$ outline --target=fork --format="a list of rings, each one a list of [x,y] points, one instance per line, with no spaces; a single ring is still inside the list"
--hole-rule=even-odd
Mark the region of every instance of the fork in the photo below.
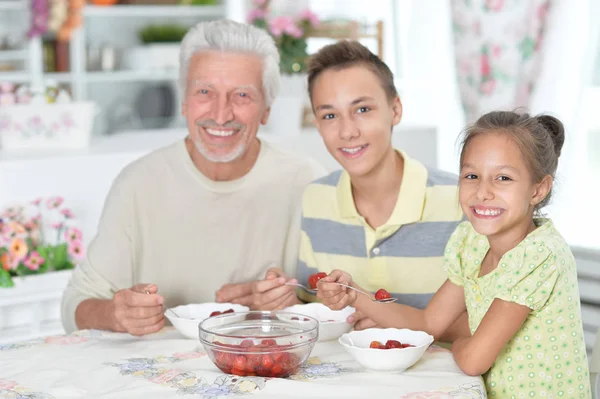
[[[354,287],[341,283],[335,282],[335,284],[354,290],[367,296],[371,301],[381,303],[392,303],[397,301],[397,298],[392,297],[378,300],[372,297],[372,295],[364,291],[358,289]],[[314,295],[319,290],[310,288],[298,283],[292,283],[286,282],[285,285],[296,286],[301,288],[310,293]]]

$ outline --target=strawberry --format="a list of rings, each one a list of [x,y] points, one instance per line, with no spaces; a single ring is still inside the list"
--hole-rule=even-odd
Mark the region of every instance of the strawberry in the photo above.
[[[387,349],[399,348],[403,348],[402,343],[396,340],[388,340],[385,345]]]
[[[223,314],[234,313],[234,310],[233,309],[230,309],[226,310],[220,313]]]
[[[261,364],[264,369],[266,369],[270,370],[273,366],[274,362],[273,363],[273,358],[269,355],[264,354],[262,358],[262,362]]]
[[[231,374],[232,374],[240,376],[245,376],[246,374],[244,370],[242,368],[242,370],[234,368],[232,369],[231,370]]]
[[[262,345],[269,346],[277,346],[277,343],[275,339],[263,339],[261,342]]]
[[[312,289],[316,289],[317,287],[317,282],[321,279],[327,276],[327,274],[323,272],[319,272],[309,276],[308,281],[309,285]]]
[[[380,289],[376,292],[375,297],[375,299],[378,300],[382,300],[384,299],[391,298],[391,295],[384,289]]]
[[[218,315],[223,314],[219,311],[213,311],[210,315],[209,317],[217,316]]]
[[[244,369],[248,372],[255,372],[258,367],[259,367],[261,363],[262,357],[261,355],[249,355],[247,356],[246,365],[246,369]]]
[[[389,349],[385,346],[387,345],[379,345],[378,349],[385,349],[383,350]]]
[[[274,364],[271,370],[271,377],[281,377],[284,373],[285,371],[282,365],[280,364]]]
[[[254,346],[254,345],[253,341],[249,339],[246,339],[241,342],[240,347],[244,348],[248,348]]]
[[[240,370],[245,370],[247,361],[246,357],[243,355],[237,355],[235,358],[234,362],[233,360],[233,366],[232,368]]]

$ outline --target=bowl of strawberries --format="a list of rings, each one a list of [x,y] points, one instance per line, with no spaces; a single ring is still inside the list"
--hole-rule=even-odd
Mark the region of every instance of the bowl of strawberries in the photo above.
[[[167,309],[164,314],[171,323],[181,334],[190,339],[198,339],[199,335],[198,326],[204,320],[210,317],[214,317],[221,314],[233,314],[241,312],[247,312],[249,308],[241,305],[229,303],[215,303],[211,302],[209,303],[193,304],[183,305]]]
[[[377,371],[384,371],[403,372],[419,361],[427,349],[434,342],[434,337],[425,332],[405,329],[386,328],[388,329],[371,328],[360,331],[354,331],[344,334],[339,338],[339,342],[352,357],[362,366],[367,369]]]
[[[249,311],[251,312],[223,314],[206,319],[199,326],[199,333],[200,341],[212,362],[224,373],[242,376],[254,376],[284,378],[294,373],[297,369],[308,357],[318,339],[318,321],[312,317],[296,313],[281,311]]]

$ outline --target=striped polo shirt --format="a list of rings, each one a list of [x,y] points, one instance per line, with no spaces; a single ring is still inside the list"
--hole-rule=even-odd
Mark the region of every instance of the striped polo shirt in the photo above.
[[[299,258],[296,276],[301,283],[307,284],[309,275],[320,271],[328,273],[335,269],[343,270],[351,274],[357,284],[373,293],[383,287],[401,303],[423,309],[447,278],[443,265],[443,256],[446,243],[464,216],[458,202],[457,176],[435,169],[430,169],[399,151],[404,160],[403,179],[396,204],[388,222],[374,230],[357,211],[354,203],[349,174],[344,171],[337,171],[308,185],[304,193]],[[317,298],[298,290],[299,299],[312,302]]]

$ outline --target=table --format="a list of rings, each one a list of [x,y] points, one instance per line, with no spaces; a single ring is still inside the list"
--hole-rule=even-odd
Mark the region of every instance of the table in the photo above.
[[[404,373],[384,373],[365,370],[352,359],[337,341],[318,342],[307,362],[292,377],[285,379],[272,379],[257,377],[241,377],[224,374],[217,369],[206,355],[198,341],[186,339],[170,326],[155,334],[143,337],[95,330],[82,330],[69,335],[52,336],[18,343],[0,345],[0,398],[38,399],[79,398],[178,398],[183,395],[197,398],[210,399],[245,396],[255,398],[329,398],[333,397],[354,398],[439,399],[462,398],[477,399],[486,398],[482,377],[467,376],[460,371],[448,350],[432,345],[418,363]]]

